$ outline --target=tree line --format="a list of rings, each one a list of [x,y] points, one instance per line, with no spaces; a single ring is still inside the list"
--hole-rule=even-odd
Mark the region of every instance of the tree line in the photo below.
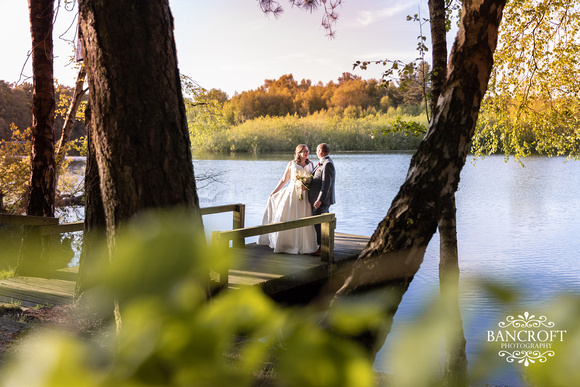
[[[418,72],[410,74],[398,84],[386,84],[379,80],[373,79],[364,80],[359,76],[346,72],[335,82],[330,80],[325,86],[322,82],[314,84],[309,79],[295,80],[292,74],[286,74],[277,79],[266,79],[263,85],[253,90],[237,93],[230,98],[224,91],[217,89],[204,90],[200,88],[190,102],[190,123],[197,116],[207,113],[208,106],[218,106],[210,112],[214,117],[214,121],[218,116],[223,118],[226,125],[239,125],[248,120],[264,117],[282,117],[288,115],[295,115],[302,117],[325,111],[340,111],[350,108],[358,112],[386,112],[391,108],[395,109],[401,106],[411,106],[418,107],[424,102],[423,83]],[[10,140],[12,135],[10,127],[12,123],[18,128],[25,129],[32,125],[31,104],[33,87],[29,82],[18,85],[0,80],[0,140]],[[57,105],[66,106],[64,101],[69,102],[75,88],[61,85],[56,88]],[[83,121],[79,119],[75,123],[71,139],[78,139],[86,134]],[[55,119],[56,137],[61,136],[57,129],[62,127],[63,115],[57,113]]]
[[[0,79],[0,140],[8,141],[12,139],[13,132],[11,128],[12,124],[17,128],[23,130],[32,126],[32,107],[33,85],[27,82],[20,84],[10,83]],[[74,92],[74,87],[61,85],[57,85],[55,92],[56,107],[55,112],[55,130],[56,138],[60,138],[61,134],[66,112]],[[85,109],[81,109],[80,114],[77,115],[71,136],[71,140],[76,140],[86,135],[82,112]],[[83,100],[86,102],[89,98],[85,96]]]
[[[254,90],[246,91],[235,95],[230,99],[224,102],[224,113],[226,120],[229,124],[238,124],[250,119],[269,116],[274,117],[290,115],[296,115],[303,117],[319,112],[335,109],[345,109],[349,107],[355,107],[363,110],[380,111],[386,112],[390,108],[396,108],[402,105],[418,106],[424,101],[424,82],[418,71],[409,74],[397,84],[391,83],[386,83],[381,80],[372,79],[364,80],[359,76],[346,72],[341,75],[336,82],[330,81],[325,85],[321,82],[314,84],[309,79],[295,80],[292,74],[286,74],[277,79],[266,79],[263,85]],[[219,96],[219,90],[210,90],[207,95],[212,98]]]

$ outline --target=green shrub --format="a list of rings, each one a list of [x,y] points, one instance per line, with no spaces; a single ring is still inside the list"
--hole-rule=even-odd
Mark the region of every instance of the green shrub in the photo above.
[[[93,279],[94,289],[87,293],[83,306],[93,311],[100,305],[111,305],[102,310],[110,310],[115,299],[119,307],[122,326],[115,335],[115,324],[106,325],[97,336],[91,339],[76,338],[65,332],[59,333],[53,329],[32,334],[22,345],[17,358],[0,371],[0,385],[53,386],[251,386],[259,379],[279,380],[285,386],[363,387],[373,385],[373,374],[370,360],[357,344],[332,336],[317,325],[317,315],[307,308],[282,309],[255,287],[222,293],[208,302],[206,298],[208,267],[218,269],[227,262],[227,251],[208,248],[203,237],[195,238],[198,232],[184,216],[177,214],[149,214],[127,226],[116,242],[112,255],[112,264]]]
[[[364,114],[356,109],[347,109],[342,112],[335,110],[313,114],[307,117],[290,116],[280,117],[261,117],[227,129],[213,132],[204,143],[196,142],[195,150],[203,150],[227,152],[233,151],[244,152],[260,152],[293,151],[298,144],[304,143],[313,147],[317,144],[324,142],[329,143],[334,151],[371,151],[414,150],[418,145],[421,139],[408,136],[404,133],[391,133],[384,135],[376,135],[389,127],[398,119],[420,123],[426,126],[425,118],[420,116],[401,116],[386,114],[377,114],[370,109]]]

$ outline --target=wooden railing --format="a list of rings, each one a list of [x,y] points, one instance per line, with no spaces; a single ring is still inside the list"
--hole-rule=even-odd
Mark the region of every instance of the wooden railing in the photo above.
[[[321,260],[324,262],[334,263],[334,234],[336,226],[336,218],[334,213],[325,214],[313,216],[291,221],[274,223],[265,225],[236,229],[229,231],[216,231],[212,233],[212,245],[216,245],[220,244],[224,245],[229,244],[229,240],[238,241],[242,241],[247,237],[255,236],[264,234],[298,228],[312,225],[321,224]],[[219,281],[221,287],[227,286],[228,280],[228,270],[219,273],[220,278]]]
[[[207,215],[233,211],[232,231],[216,231],[212,233],[212,244],[229,244],[229,241],[233,241],[233,246],[240,248],[245,246],[245,238],[275,232],[321,224],[321,261],[334,263],[334,236],[336,225],[336,218],[334,213],[318,215],[295,220],[245,228],[245,204],[233,204],[201,208],[201,215]],[[10,224],[32,226],[37,226],[41,236],[45,236],[69,232],[84,231],[84,222],[79,222],[60,224],[58,218],[20,215],[0,214],[0,224]],[[228,270],[220,273],[220,288],[228,285]]]
[[[240,203],[233,204],[210,207],[201,208],[201,215],[207,215],[226,212],[233,212],[233,220],[232,227],[234,230],[244,228],[245,222],[245,205]],[[233,247],[244,247],[245,243],[244,238],[240,237],[241,238],[233,238]]]
[[[0,214],[0,224],[7,224],[31,226],[37,226],[41,236],[45,236],[63,233],[72,232],[84,231],[84,222],[76,222],[59,224],[58,218],[52,217],[46,217],[22,215],[4,214]],[[243,228],[245,223],[245,204],[237,203],[239,204],[233,204],[201,208],[201,214],[206,215],[233,211],[233,228]],[[245,244],[243,240],[233,240],[236,247]]]
[[[40,236],[47,236],[61,233],[83,231],[84,229],[84,222],[79,222],[59,224],[59,219],[54,217],[46,217],[22,215],[0,214],[0,224],[11,224],[37,227]]]
[[[50,217],[20,215],[4,214],[0,214],[0,224],[26,225],[35,226],[40,226],[53,225],[58,224],[59,221],[58,218]]]

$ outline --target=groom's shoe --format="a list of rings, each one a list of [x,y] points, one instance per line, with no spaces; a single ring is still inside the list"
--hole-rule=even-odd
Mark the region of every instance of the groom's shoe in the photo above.
[[[318,250],[314,251],[316,252],[311,253],[312,256],[321,256],[321,250],[319,247]]]

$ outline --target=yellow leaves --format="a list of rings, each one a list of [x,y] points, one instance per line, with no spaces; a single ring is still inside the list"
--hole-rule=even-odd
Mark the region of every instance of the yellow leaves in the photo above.
[[[580,144],[578,140],[580,101],[580,63],[577,58],[580,47],[580,4],[572,0],[513,0],[506,5],[500,33],[500,41],[494,57],[494,69],[489,84],[487,97],[482,107],[477,131],[473,143],[473,151],[478,155],[493,153],[499,151],[521,157],[536,152],[549,155],[567,155],[575,158],[580,152]]]
[[[518,94],[527,94],[547,99],[554,97],[562,97],[580,89],[577,81],[580,71],[577,61],[577,46],[580,36],[580,6],[573,0],[554,1],[550,0],[520,0],[507,3],[500,33],[500,40],[495,55],[494,73],[490,82],[490,95],[496,95],[505,93]]]
[[[29,140],[31,133],[30,128],[23,130],[19,129],[12,123],[10,128],[12,132],[12,141],[0,141],[0,191],[4,201],[3,205],[10,211],[19,205],[28,184],[29,170],[30,163],[29,158],[31,146]]]
[[[55,91],[56,99],[55,115],[64,119],[68,111],[72,101],[74,89],[66,86],[61,85],[57,83]],[[84,120],[87,101],[85,100],[80,102],[75,118],[80,121]]]

